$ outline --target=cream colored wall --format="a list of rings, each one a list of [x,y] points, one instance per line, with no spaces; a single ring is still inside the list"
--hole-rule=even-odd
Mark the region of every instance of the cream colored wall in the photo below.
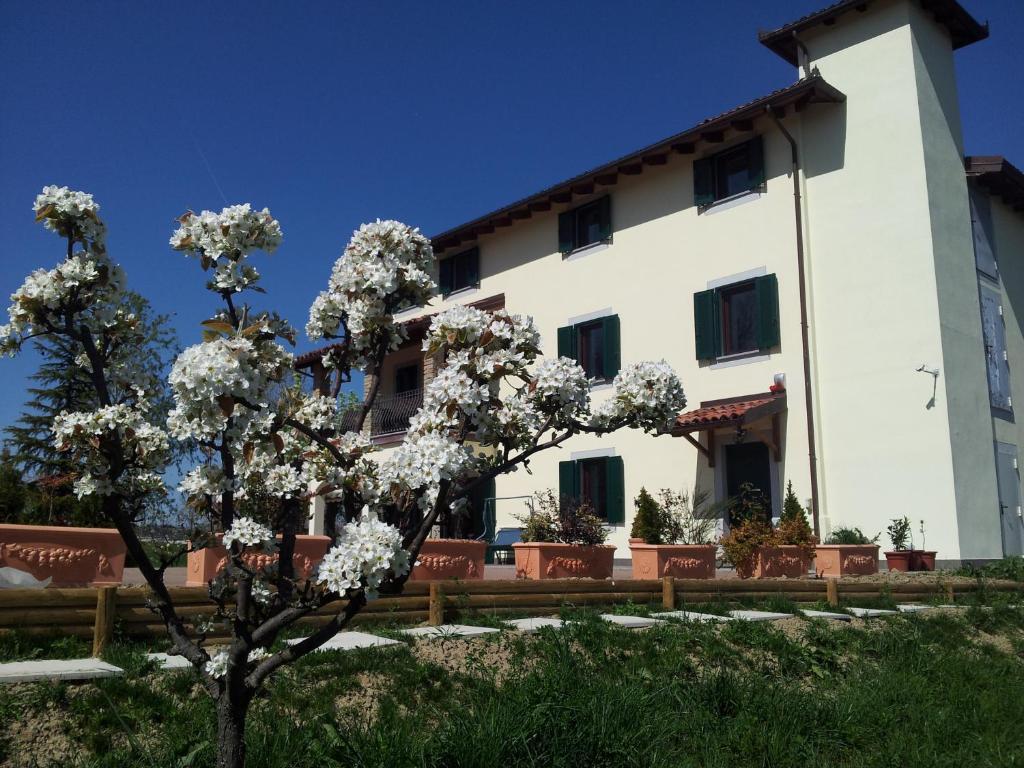
[[[619,176],[619,183],[606,189],[612,196],[613,243],[566,259],[557,251],[557,212],[585,202],[585,198],[480,238],[481,288],[456,294],[445,302],[435,301],[426,312],[503,293],[508,310],[532,315],[541,333],[545,353],[557,354],[556,330],[575,317],[607,309],[620,316],[622,363],[665,358],[681,376],[691,408],[701,401],[767,391],[776,372],[788,374],[790,406],[784,462],[779,465],[779,475],[790,478],[799,497],[809,497],[806,430],[802,417],[801,362],[793,216],[788,147],[767,117],[755,125],[756,132],[764,134],[768,192],[727,209],[698,215],[693,203],[692,160],[704,153],[714,153],[755,134],[727,134],[725,143],[700,147],[696,156],[673,156],[666,166],[647,168],[641,176]],[[779,277],[781,348],[766,359],[721,369],[699,366],[694,355],[693,294],[707,288],[708,281],[763,267]],[[681,438],[647,436],[632,430],[603,438],[580,436],[531,460],[530,469],[497,479],[498,497],[519,496],[558,486],[557,463],[581,451],[611,448],[625,460],[626,524],[612,530],[610,540],[625,558],[634,497],[643,485],[649,489],[693,487],[697,480],[712,489],[716,479],[694,447]],[[523,509],[521,502],[498,502],[499,525],[515,525],[512,514]],[[595,402],[608,396],[610,386],[595,389]]]

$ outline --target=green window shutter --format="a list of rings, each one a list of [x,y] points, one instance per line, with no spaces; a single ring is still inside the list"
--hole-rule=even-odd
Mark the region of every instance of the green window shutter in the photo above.
[[[452,292],[454,281],[454,262],[453,258],[447,258],[439,261],[439,271],[438,290],[444,295]]]
[[[717,358],[721,353],[721,339],[718,306],[719,305],[717,291],[713,289],[694,293],[694,316],[696,359],[701,360],[711,360]]]
[[[698,206],[710,205],[715,199],[714,188],[713,157],[696,160],[693,165],[694,189],[694,204]]]
[[[758,346],[761,351],[766,351],[780,345],[780,330],[777,279],[775,273],[755,278],[755,285],[757,304],[758,330]]]
[[[580,494],[579,473],[576,461],[559,461],[559,496],[578,500]]]
[[[624,466],[622,457],[612,456],[606,459],[606,486],[607,500],[606,504],[607,516],[607,523],[615,525],[624,524],[625,516]]]
[[[577,338],[576,330],[575,326],[558,327],[557,336],[558,356],[565,357],[576,360],[577,356],[576,344]]]
[[[480,279],[479,276],[479,266],[480,256],[478,248],[474,248],[464,256],[467,260],[467,278],[468,286],[479,286]]]
[[[599,219],[600,223],[599,240],[603,241],[610,240],[612,236],[611,203],[611,195],[607,195],[598,201],[599,209]]]
[[[603,378],[610,381],[616,376],[620,369],[621,365],[620,336],[620,321],[617,315],[603,317],[603,333],[604,347],[603,351],[604,365]]]
[[[749,189],[752,190],[759,188],[764,183],[766,178],[764,162],[763,147],[763,140],[760,135],[749,142],[748,156],[749,166],[748,177],[749,175]]]
[[[574,250],[575,244],[575,211],[567,211],[560,214],[558,224],[559,251],[564,255]]]

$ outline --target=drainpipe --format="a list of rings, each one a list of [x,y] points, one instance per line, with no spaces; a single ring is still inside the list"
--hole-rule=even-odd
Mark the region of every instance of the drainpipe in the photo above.
[[[792,170],[798,275],[803,373],[811,490],[811,503],[814,535],[820,537],[817,465],[809,339],[805,266],[804,261],[803,220],[799,177],[800,163],[797,143],[769,105],[766,111],[790,145]]]

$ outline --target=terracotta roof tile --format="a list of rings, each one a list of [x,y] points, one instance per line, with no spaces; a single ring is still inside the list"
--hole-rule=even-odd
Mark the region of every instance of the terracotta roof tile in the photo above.
[[[772,413],[780,409],[767,407],[781,400],[785,404],[785,394],[775,394],[765,393],[727,402],[712,403],[682,414],[676,420],[675,432],[689,432],[744,420],[748,415],[761,416],[761,408]]]

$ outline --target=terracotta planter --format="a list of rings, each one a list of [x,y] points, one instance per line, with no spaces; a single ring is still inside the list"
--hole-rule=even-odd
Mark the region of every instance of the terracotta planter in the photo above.
[[[421,549],[410,578],[416,580],[467,579],[482,579],[484,572],[484,561],[488,544],[483,541],[450,539],[427,539]]]
[[[878,572],[878,561],[879,545],[819,545],[816,547],[815,570],[819,576],[828,577],[836,577],[848,575],[870,575]]]
[[[754,564],[745,568],[737,567],[737,573],[742,578],[786,577],[791,578],[799,578],[807,576],[810,566],[810,559],[803,548],[795,545],[782,545],[780,546],[760,546]]]
[[[630,546],[632,561],[632,578],[637,579],[655,579],[667,576],[678,578],[709,579],[715,578],[717,546],[713,545],[654,545],[632,540]]]
[[[910,571],[934,571],[937,551],[914,550],[910,550]]]
[[[907,572],[911,570],[911,550],[897,550],[899,551],[886,552],[885,555],[889,571]]]
[[[217,575],[227,564],[228,558],[226,549],[220,546],[215,546],[188,553],[186,586],[203,586]],[[306,579],[310,576],[330,546],[330,538],[323,536],[297,535],[293,560],[297,579]],[[264,567],[277,561],[278,556],[276,552],[268,554],[256,548],[243,554],[243,559],[252,567]]]
[[[615,547],[608,545],[575,545],[556,543],[531,542],[511,544],[515,554],[516,578],[537,579],[582,578],[607,579],[612,576]]]
[[[59,587],[91,585],[118,585],[122,583],[126,547],[117,529],[16,525],[2,524],[0,528],[0,566],[11,567],[28,573],[40,580],[51,578],[51,586]]]

